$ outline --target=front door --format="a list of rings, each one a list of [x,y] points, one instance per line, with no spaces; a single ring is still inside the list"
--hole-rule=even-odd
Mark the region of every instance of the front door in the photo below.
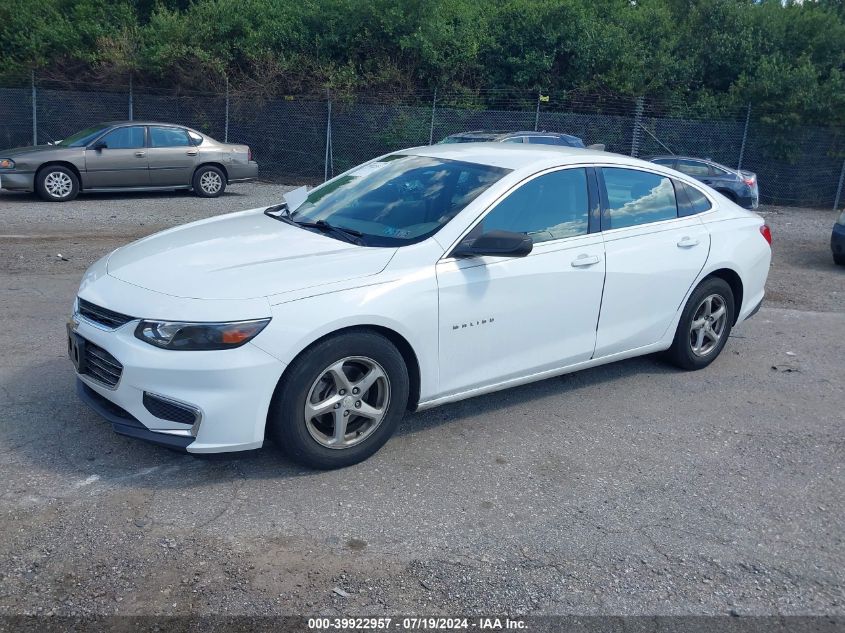
[[[690,288],[706,262],[710,241],[709,233],[697,216],[679,218],[674,188],[671,179],[665,176],[641,170],[603,167],[605,210],[602,221],[606,255],[606,279],[595,352],[597,358],[642,347],[658,342],[666,333]]]
[[[149,186],[150,181],[145,143],[145,128],[141,126],[127,126],[113,129],[85,150],[85,173],[83,177],[83,188],[99,188],[140,187]]]
[[[467,239],[491,230],[507,230],[531,235],[535,244],[531,254],[523,258],[481,257],[462,259],[446,258],[436,265],[439,293],[439,391],[443,396],[587,360],[592,356],[604,279],[604,248],[600,232],[589,233],[590,195],[588,191],[588,171],[583,168],[569,168],[540,175],[521,185],[496,205],[470,232]]]
[[[152,186],[187,186],[191,184],[192,177],[199,160],[199,152],[197,147],[193,145],[188,136],[187,131],[182,128],[165,126],[149,126],[150,146],[148,152]]]

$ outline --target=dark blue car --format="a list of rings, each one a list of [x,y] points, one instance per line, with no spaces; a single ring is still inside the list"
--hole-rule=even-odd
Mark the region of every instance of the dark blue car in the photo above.
[[[706,159],[683,156],[656,156],[648,159],[652,162],[669,167],[695,178],[721,193],[742,207],[752,209],[757,208],[759,201],[759,191],[756,173],[746,171],[738,171]]]

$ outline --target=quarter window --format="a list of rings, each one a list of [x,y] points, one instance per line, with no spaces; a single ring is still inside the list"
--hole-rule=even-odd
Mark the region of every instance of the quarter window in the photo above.
[[[602,229],[615,229],[675,218],[678,214],[675,192],[670,178],[647,172],[620,168],[602,168],[604,178],[608,209],[607,216],[603,221]]]
[[[676,170],[694,177],[706,177],[710,175],[710,166],[699,161],[687,160],[678,159]]]
[[[711,205],[707,197],[701,191],[694,187],[685,183],[678,181],[674,181],[678,202],[679,216],[683,217],[696,214],[701,213],[710,209]]]
[[[502,230],[527,234],[537,243],[562,238],[587,234],[589,209],[586,170],[581,168],[556,171],[538,177],[521,186],[498,204],[472,232],[477,234],[494,230]]]
[[[144,128],[139,126],[126,127],[115,129],[104,136],[101,141],[105,143],[107,149],[132,149],[143,148],[145,144],[144,137]]]
[[[190,145],[189,139],[185,131],[179,128],[163,127],[150,127],[150,145],[155,148],[170,147],[181,147]]]
[[[192,131],[187,131],[188,135],[193,145],[200,146],[204,140],[202,136]]]

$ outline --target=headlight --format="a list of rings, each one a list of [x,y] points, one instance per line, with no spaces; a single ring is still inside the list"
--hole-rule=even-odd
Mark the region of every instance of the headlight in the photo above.
[[[7,169],[11,169],[15,167],[15,164],[13,160],[9,159],[0,159],[0,168]]]
[[[219,350],[236,348],[246,343],[260,333],[269,322],[270,318],[254,320],[218,323],[210,323],[170,322],[143,320],[136,326],[135,337],[154,346],[166,349],[186,351],[209,350]]]
[[[845,226],[845,210],[843,210],[840,214],[837,221],[838,224]]]

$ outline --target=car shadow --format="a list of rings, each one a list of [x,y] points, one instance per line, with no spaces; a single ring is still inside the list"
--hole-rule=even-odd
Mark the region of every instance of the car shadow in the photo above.
[[[6,461],[33,472],[52,471],[63,481],[85,482],[93,478],[102,483],[115,486],[143,486],[149,488],[193,488],[224,480],[241,479],[275,479],[322,476],[322,472],[291,463],[270,441],[260,450],[210,455],[185,454],[115,434],[111,426],[77,398],[75,391],[75,377],[69,362],[58,356],[47,362],[6,373],[0,388],[0,402],[5,420],[0,426],[0,450]],[[436,432],[437,428],[508,407],[527,406],[551,396],[574,395],[607,382],[638,374],[664,374],[677,372],[651,355],[623,361],[477,397],[418,413],[407,414],[397,430],[397,437]],[[381,451],[392,450],[390,441]],[[369,468],[366,463],[351,468]]]

